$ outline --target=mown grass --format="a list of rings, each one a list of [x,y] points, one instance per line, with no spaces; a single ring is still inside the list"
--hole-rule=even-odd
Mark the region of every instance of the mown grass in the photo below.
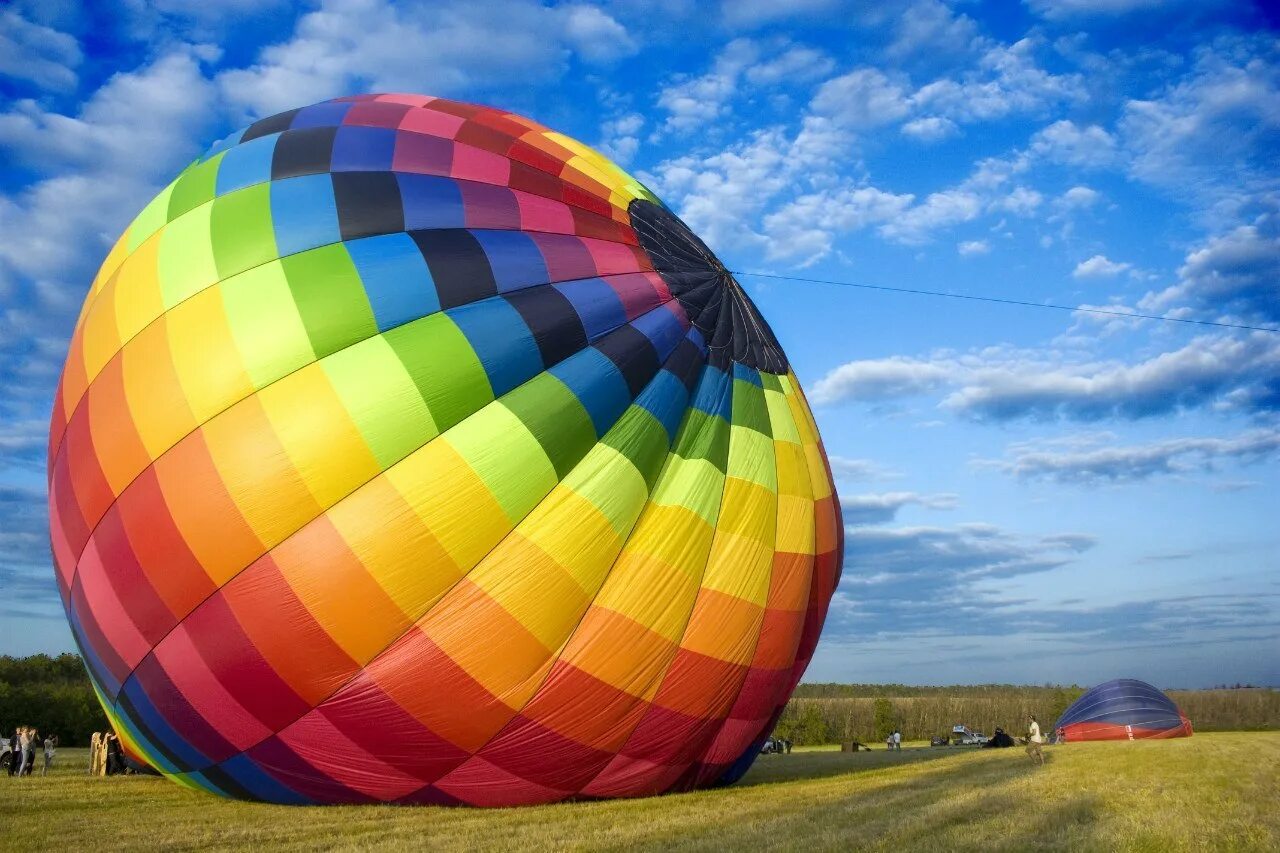
[[[6,828],[0,832],[0,849],[368,849],[495,850],[841,850],[1280,850],[1280,733],[1213,733],[1182,740],[1080,744],[1046,748],[1047,766],[1033,767],[1021,749],[987,750],[922,747],[854,754],[814,750],[761,758],[747,777],[732,788],[641,800],[570,803],[553,806],[489,811],[419,807],[282,807],[220,800],[153,777],[88,778],[84,750],[63,750],[51,777],[1,780]]]

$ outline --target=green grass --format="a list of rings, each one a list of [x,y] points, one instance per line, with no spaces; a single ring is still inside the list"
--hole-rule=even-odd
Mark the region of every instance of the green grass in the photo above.
[[[5,815],[16,822],[0,833],[2,849],[244,849],[277,850],[310,849],[555,850],[677,849],[930,850],[1280,850],[1280,733],[1204,733],[1181,740],[1079,744],[1045,748],[1047,766],[1033,767],[1021,749],[991,750],[918,747],[856,754],[817,750],[761,757],[745,780],[731,788],[641,800],[575,803],[506,810],[418,807],[281,807],[221,800],[154,777],[87,778],[85,750],[63,750],[50,778],[0,779]]]

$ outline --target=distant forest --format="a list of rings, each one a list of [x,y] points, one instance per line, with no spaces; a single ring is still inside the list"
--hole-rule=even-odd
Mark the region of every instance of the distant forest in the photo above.
[[[799,685],[778,723],[776,734],[804,745],[856,740],[869,743],[881,741],[896,727],[908,741],[949,733],[957,723],[990,734],[997,725],[1021,734],[1028,714],[1035,714],[1047,729],[1086,688],[1078,686],[961,685],[940,687],[828,683]],[[0,733],[7,737],[18,725],[33,725],[43,734],[56,733],[64,746],[87,745],[91,733],[108,727],[78,655],[66,654],[55,657],[41,655],[19,658],[0,655]],[[1166,691],[1192,721],[1196,731],[1280,729],[1280,690],[1261,688]]]
[[[1015,735],[1024,733],[1028,715],[1034,714],[1046,731],[1087,688],[1079,686],[956,685],[939,687],[826,683],[799,685],[778,723],[777,734],[804,745],[855,740],[867,743],[882,741],[897,727],[908,741],[949,734],[953,725],[962,724],[990,735],[998,725]],[[1195,731],[1252,730],[1280,729],[1280,689],[1241,687],[1204,690],[1169,690],[1165,693],[1189,716]]]

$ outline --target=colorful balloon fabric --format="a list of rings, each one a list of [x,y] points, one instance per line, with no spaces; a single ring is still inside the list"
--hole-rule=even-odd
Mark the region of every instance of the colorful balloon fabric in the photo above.
[[[648,189],[596,152],[518,114],[411,94],[342,98],[260,120],[198,159],[144,209],[109,253],[83,306],[56,398],[49,449],[51,538],[65,610],[101,701],[128,750],[181,783],[234,797],[285,803],[380,802],[502,805],[650,794],[732,781],[747,768],[811,658],[841,566],[842,528],[825,454],[801,389],[770,329],[724,265]]]
[[[1192,724],[1171,699],[1156,687],[1137,679],[1116,679],[1091,688],[1066,710],[1055,726],[1055,731],[1061,731],[1068,742],[1096,740],[1127,740],[1192,736]]]

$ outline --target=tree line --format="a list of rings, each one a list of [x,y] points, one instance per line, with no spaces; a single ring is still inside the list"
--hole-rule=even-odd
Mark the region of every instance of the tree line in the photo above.
[[[881,741],[896,728],[909,740],[949,734],[954,724],[963,724],[990,735],[998,725],[1020,734],[1029,714],[1035,714],[1046,730],[1086,688],[1079,686],[958,685],[937,687],[820,683],[799,685],[781,717],[774,733],[800,744],[819,744],[855,740],[868,743]],[[37,655],[20,658],[0,655],[0,734],[7,736],[19,725],[35,725],[41,733],[57,733],[64,746],[87,745],[92,732],[105,730],[108,725],[78,655],[65,654],[56,657]],[[1172,690],[1167,693],[1190,719],[1196,731],[1280,729],[1280,690],[1265,688]]]
[[[883,741],[895,728],[901,730],[904,739],[911,740],[950,735],[953,725],[961,724],[990,735],[998,725],[1017,735],[1024,731],[1028,715],[1035,715],[1046,731],[1087,688],[1077,686],[958,685],[941,687],[913,687],[902,685],[800,684],[784,711],[775,730],[775,735],[808,745],[849,741],[872,743]],[[1280,729],[1280,690],[1264,688],[1241,689],[1171,690],[1167,694],[1187,715],[1196,731]]]
[[[42,735],[58,734],[60,744],[67,746],[87,746],[93,731],[105,731],[108,726],[107,719],[98,702],[79,655],[63,654],[56,657],[41,654],[27,657],[0,656],[0,736],[8,738],[18,726],[35,726]]]

